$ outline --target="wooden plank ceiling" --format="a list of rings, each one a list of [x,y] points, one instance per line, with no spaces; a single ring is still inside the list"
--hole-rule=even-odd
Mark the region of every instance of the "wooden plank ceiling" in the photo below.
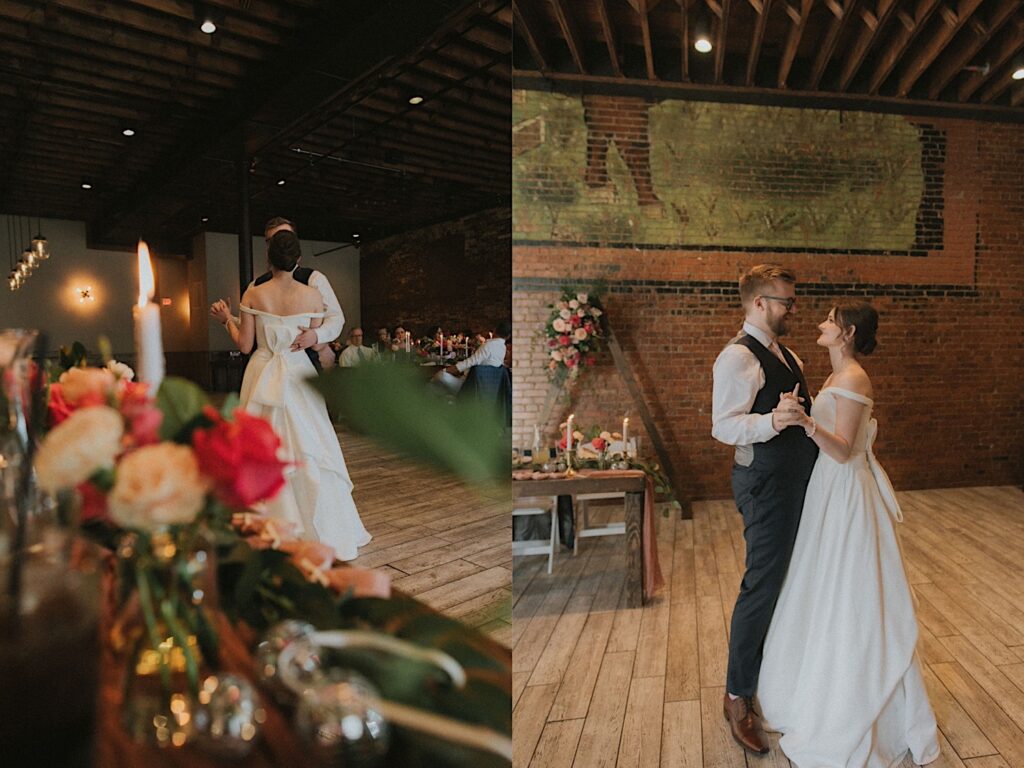
[[[93,244],[128,244],[142,235],[181,252],[198,229],[238,232],[241,174],[248,174],[253,227],[276,214],[295,219],[303,237],[345,241],[357,232],[365,240],[509,202],[510,166],[511,9],[506,0],[191,0],[0,0],[0,212],[86,221]],[[208,16],[218,25],[213,35],[199,29]]]
[[[514,0],[515,77],[541,77],[568,82],[640,83],[680,87],[692,93],[716,94],[717,99],[766,99],[783,93],[809,97],[840,96],[851,102],[942,107],[990,118],[1020,120],[1024,83],[1013,80],[1010,75],[1024,64],[1024,12],[1021,0]],[[703,33],[711,44],[711,50],[700,54],[693,45]]]

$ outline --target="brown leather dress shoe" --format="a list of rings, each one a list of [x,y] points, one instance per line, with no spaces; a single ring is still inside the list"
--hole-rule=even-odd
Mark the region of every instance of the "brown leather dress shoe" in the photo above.
[[[743,748],[757,754],[766,754],[769,750],[765,737],[761,729],[760,718],[754,710],[752,697],[740,697],[732,700],[726,692],[724,696],[723,706],[725,717],[729,722],[733,737]]]

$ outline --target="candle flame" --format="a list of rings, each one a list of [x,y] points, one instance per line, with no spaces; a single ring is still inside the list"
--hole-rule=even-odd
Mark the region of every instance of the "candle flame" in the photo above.
[[[148,246],[144,241],[140,240],[138,246],[139,288],[138,307],[144,307],[152,297],[155,291],[155,283],[153,270]]]

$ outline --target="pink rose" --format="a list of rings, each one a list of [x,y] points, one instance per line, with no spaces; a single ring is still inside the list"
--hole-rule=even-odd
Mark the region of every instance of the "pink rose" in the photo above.
[[[63,399],[70,405],[77,407],[106,404],[114,388],[115,382],[115,376],[110,370],[95,368],[71,368],[61,375],[59,381],[61,387]]]
[[[156,407],[155,402],[148,394],[149,388],[147,384],[138,384],[123,379],[120,409],[128,424],[132,443],[137,447],[160,442],[159,430],[164,414]]]
[[[281,441],[269,423],[261,418],[250,415],[240,408],[233,411],[234,422],[225,421],[213,408],[207,407],[204,412],[215,423],[209,429],[196,429],[193,435],[193,443],[203,473],[213,480],[215,493],[222,502],[235,509],[244,509],[259,501],[275,497],[285,483],[283,471],[289,464],[278,459]]]

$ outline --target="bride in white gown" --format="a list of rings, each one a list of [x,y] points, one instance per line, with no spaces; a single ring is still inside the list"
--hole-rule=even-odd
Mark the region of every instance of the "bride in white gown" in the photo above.
[[[937,728],[915,652],[918,633],[913,602],[893,521],[903,519],[891,485],[871,451],[876,433],[870,380],[856,358],[874,349],[878,313],[865,302],[835,307],[820,327],[818,343],[829,350],[833,371],[814,401],[810,415],[793,410],[792,423],[801,424],[821,449],[809,483],[790,565],[765,642],[758,694],[766,728],[781,732],[780,747],[797,768],[889,768],[899,763],[909,750],[915,763],[923,765],[938,758]],[[785,394],[779,408],[786,409]]]
[[[244,353],[256,346],[245,370],[240,395],[243,408],[269,421],[279,436],[290,461],[296,462],[282,491],[265,505],[269,516],[296,524],[300,535],[331,546],[340,560],[352,560],[358,556],[357,549],[372,540],[360,518],[351,494],[353,487],[337,437],[322,398],[303,380],[314,375],[316,370],[305,351],[290,349],[302,327],[318,327],[323,320],[323,299],[318,290],[294,280],[293,273],[299,254],[298,238],[291,232],[280,232],[273,237],[268,248],[272,278],[264,284],[249,286],[242,298],[237,344]]]

